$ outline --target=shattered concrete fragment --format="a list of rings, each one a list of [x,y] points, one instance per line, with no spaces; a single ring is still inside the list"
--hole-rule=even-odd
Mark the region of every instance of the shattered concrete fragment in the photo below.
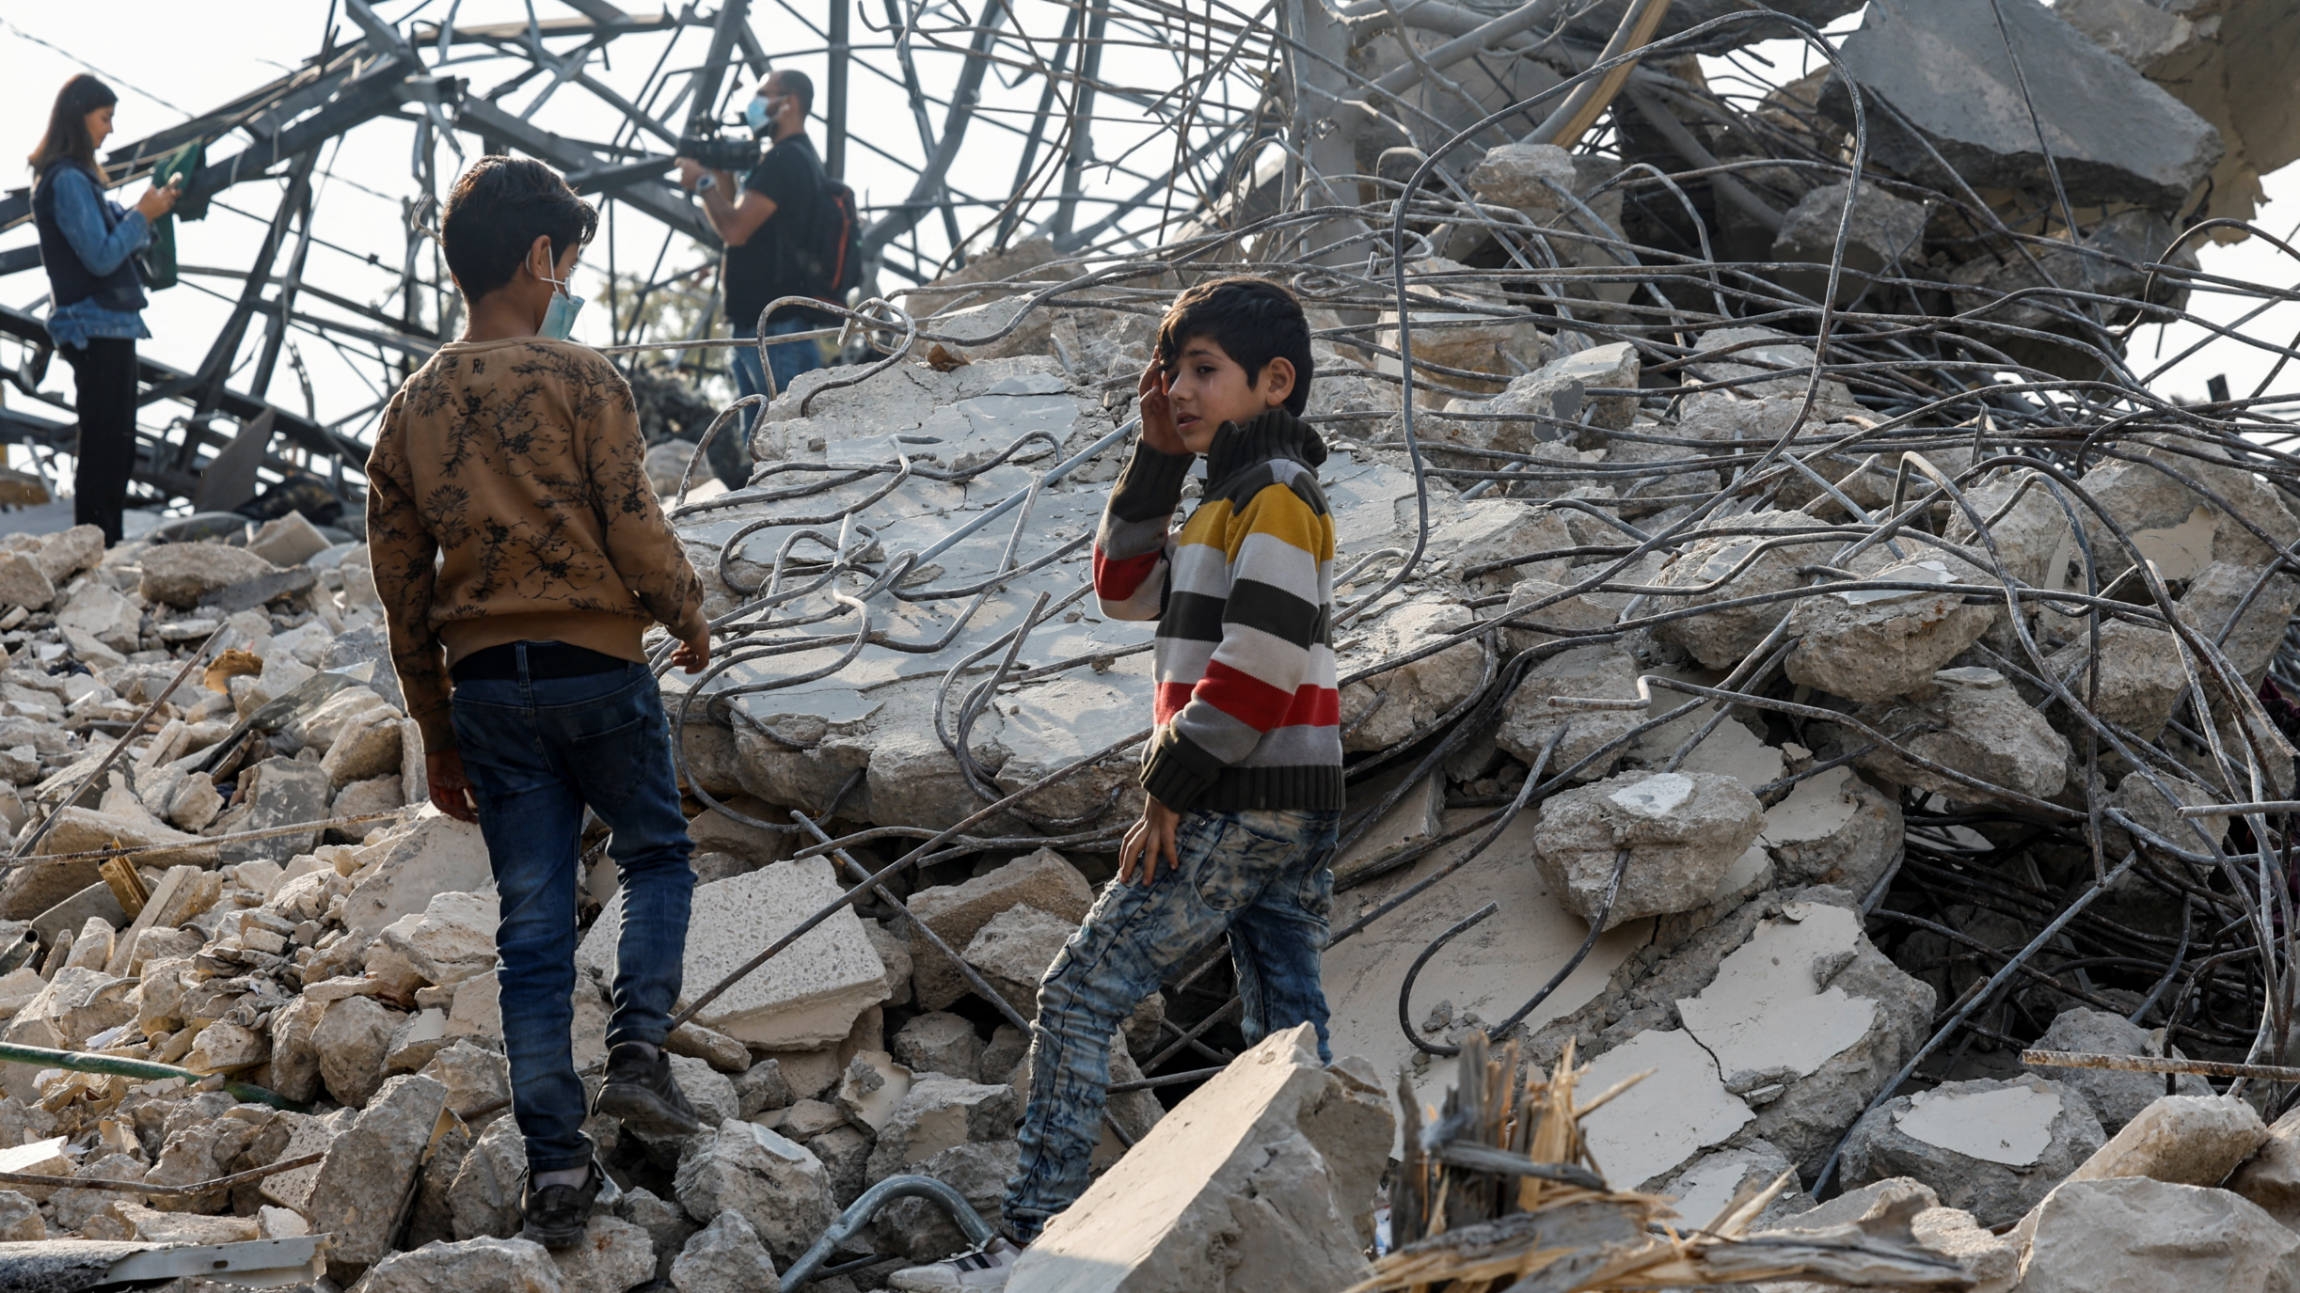
[[[752,1227],[739,1211],[725,1209],[687,1240],[669,1269],[669,1282],[680,1293],[720,1293],[733,1290],[754,1290],[758,1293],[777,1293],[781,1283],[774,1263]]]
[[[729,1208],[742,1214],[780,1265],[786,1265],[804,1252],[836,1216],[826,1171],[814,1154],[774,1132],[752,1123],[728,1120],[714,1132],[691,1138],[679,1160],[676,1189],[679,1202],[696,1221],[708,1221]]]
[[[2079,1053],[2162,1057],[2162,1047],[2156,1036],[2118,1015],[2088,1007],[2074,1006],[2060,1012],[2036,1042],[2036,1049]],[[2164,1075],[2101,1069],[2070,1068],[2049,1070],[2052,1080],[2083,1093],[2109,1135],[2113,1136],[2164,1095]],[[2182,1095],[2211,1096],[2211,1087],[2202,1077],[2183,1075],[2176,1079]]]
[[[1725,876],[1757,838],[1765,812],[1739,780],[1711,773],[1629,773],[1552,796],[1543,806],[1535,836],[1535,859],[1552,887],[1578,915],[1596,920],[1621,857],[1628,856],[1618,892],[1604,916],[1605,929],[1639,917],[1691,910],[1712,900]]]
[[[1083,920],[1094,899],[1092,888],[1077,868],[1052,849],[1041,849],[959,884],[920,888],[909,898],[909,911],[955,950],[962,953],[989,920],[1019,905],[1068,920],[1073,928]],[[913,940],[913,992],[920,1007],[939,1011],[961,999],[968,990],[954,963],[922,940]]]
[[[446,1087],[426,1077],[408,1075],[389,1079],[351,1126],[330,1145],[302,1212],[316,1231],[334,1235],[328,1258],[333,1271],[356,1272],[381,1260],[387,1254],[403,1201],[413,1187],[415,1173],[446,1100]]]
[[[2215,1095],[2169,1095],[2150,1103],[2067,1178],[2072,1181],[2141,1176],[2174,1184],[2218,1186],[2268,1140],[2268,1129],[2253,1106],[2236,1097]]]
[[[1963,594],[1902,588],[1854,587],[1802,599],[1788,616],[1787,630],[1796,640],[1783,665],[1792,681],[1858,702],[1888,701],[1918,688],[1984,634],[2001,613],[1999,605],[1968,601]],[[1870,578],[1878,582],[1949,585],[1987,582],[1980,572],[1945,554],[1923,554],[1876,571]]]
[[[476,1238],[452,1243],[435,1243],[411,1251],[395,1253],[373,1267],[357,1286],[361,1293],[468,1293],[480,1289],[510,1293],[560,1293],[564,1286],[548,1252],[541,1245],[518,1239]]]
[[[1342,1287],[1362,1275],[1369,1204],[1393,1132],[1386,1100],[1370,1069],[1343,1059],[1329,1069],[1317,1061],[1314,1030],[1305,1025],[1266,1038],[1185,1100],[1073,1205],[1051,1221],[1013,1269],[1008,1293],[1170,1293],[1226,1287]]]
[[[802,1047],[839,1041],[852,1029],[856,1017],[885,997],[884,966],[850,907],[840,911],[713,1001],[697,1018],[716,1031],[760,1048]],[[683,979],[693,993],[720,982],[791,925],[842,894],[827,858],[787,861],[696,888],[683,961]],[[620,892],[592,925],[577,952],[578,968],[611,981],[622,925]]]
[[[1929,683],[1894,704],[1866,707],[1860,716],[1871,728],[1894,736],[1914,754],[1966,776],[2042,799],[2058,793],[2066,782],[2070,752],[2068,742],[1993,669],[1958,666],[1935,673]],[[1886,781],[1934,792],[1956,802],[1987,801],[1994,793],[1908,761],[1881,747],[1859,756],[1856,765]],[[1867,739],[1848,732],[1844,740],[1868,745]]]
[[[2150,1293],[2173,1288],[2215,1289],[2238,1293],[2288,1293],[2300,1285],[2300,1235],[2286,1229],[2257,1206],[2228,1191],[2134,1177],[2065,1183],[2047,1195],[2023,1229],[2033,1231],[2022,1267],[2021,1293]]]
[[[2097,1119],[2080,1093],[2030,1074],[2007,1080],[1984,1079],[1950,1082],[1912,1096],[1897,1096],[1855,1123],[1843,1153],[1844,1178],[1850,1186],[1905,1175],[1931,1186],[1946,1204],[1969,1211],[1986,1227],[2015,1222],[2105,1142]]]

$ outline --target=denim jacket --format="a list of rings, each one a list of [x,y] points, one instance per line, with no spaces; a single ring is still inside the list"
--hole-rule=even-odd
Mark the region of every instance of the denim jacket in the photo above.
[[[92,177],[75,167],[65,167],[54,176],[57,220],[72,248],[90,272],[100,275],[111,272],[126,258],[149,244],[152,225],[141,212],[124,208],[102,195]],[[52,339],[57,346],[80,347],[93,338],[149,338],[151,334],[137,311],[107,309],[89,298],[54,310],[46,323]],[[101,204],[109,207],[116,221],[108,232]]]

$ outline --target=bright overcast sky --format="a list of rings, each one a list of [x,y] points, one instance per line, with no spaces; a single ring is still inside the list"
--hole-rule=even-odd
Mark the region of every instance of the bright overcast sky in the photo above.
[[[316,51],[331,6],[318,0],[245,0],[191,6],[176,0],[106,0],[102,3],[0,0],[0,122],[7,122],[8,157],[30,151],[59,83],[90,63],[122,92],[116,143],[131,140],[204,112],[296,66]],[[410,169],[411,124],[383,120],[363,127],[323,153],[320,236],[306,280],[396,310],[389,277],[360,263],[366,257],[396,268],[405,245],[402,199],[416,190]],[[196,367],[227,313],[236,282],[193,276],[183,286],[157,294],[147,317],[155,336],[144,353],[182,368]],[[278,184],[259,182],[224,194],[208,220],[179,227],[179,255],[186,264],[241,267],[253,260]],[[374,358],[339,354],[323,341],[291,332],[323,418],[341,417],[388,392]],[[2200,398],[2210,374],[2227,373],[2240,396],[2265,376],[2274,360],[2260,351],[2221,342],[2168,373],[2156,386],[2165,395]],[[853,131],[913,159],[918,153],[916,129],[901,96],[859,75],[852,107]],[[2290,286],[2300,271],[2266,242],[2204,250],[2207,271]],[[910,181],[899,167],[856,148],[848,177],[868,200],[891,201]],[[537,119],[572,133],[604,138],[614,127],[584,95],[568,90]],[[624,272],[647,269],[663,244],[661,226],[628,219],[618,226],[615,253]],[[2281,234],[2300,223],[2300,166],[2272,178],[2261,223]],[[979,126],[968,144],[974,190],[1005,192],[991,155],[1013,155]],[[2135,365],[2145,371],[2153,354],[2170,355],[2204,334],[2193,326],[2143,331],[2133,346]],[[526,16],[520,0],[462,0],[453,10],[462,24]],[[796,47],[806,35],[777,25],[773,6],[760,0],[754,25],[769,53]],[[2247,326],[2254,334],[2286,342],[2300,332],[2300,305],[2286,304]],[[0,280],[0,300],[21,308],[45,295],[44,276],[31,271]],[[268,394],[291,410],[304,407],[296,371],[283,360]],[[625,77],[660,47],[628,36],[611,48]],[[2190,308],[2210,317],[2231,320],[2250,304],[2198,293]],[[606,340],[605,306],[595,303],[578,328],[579,339]],[[458,71],[488,89],[508,70],[499,62]],[[674,239],[668,264],[699,263],[706,254],[685,239]],[[417,11],[415,0],[394,0],[377,8],[393,19]],[[603,242],[586,254],[586,272],[596,275],[609,261]],[[1768,45],[1788,70],[1796,67],[1800,48]],[[821,56],[788,60],[823,82]],[[2278,390],[2300,391],[2300,372],[2288,371],[2277,378]],[[0,238],[7,247],[30,241],[28,226]],[[534,8],[544,18],[571,12],[547,0]],[[421,6],[427,20],[448,11],[447,0]],[[652,12],[656,1],[624,0],[634,12]],[[443,186],[457,163],[442,151]],[[596,303],[601,287],[595,276],[583,284]],[[70,380],[59,362],[48,386]],[[363,436],[370,428],[357,420],[345,429]],[[20,170],[0,188],[27,182]],[[226,140],[219,155],[243,145]]]

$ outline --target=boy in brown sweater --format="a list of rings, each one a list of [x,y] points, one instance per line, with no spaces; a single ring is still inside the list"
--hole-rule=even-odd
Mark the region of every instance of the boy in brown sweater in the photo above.
[[[445,813],[481,826],[500,898],[498,974],[514,1114],[527,1150],[524,1236],[558,1249],[578,1240],[606,1178],[581,1127],[587,1109],[570,1050],[580,835],[586,806],[609,825],[624,898],[607,1072],[596,1109],[647,1131],[694,1132],[700,1123],[672,1080],[662,1047],[679,990],[693,876],[660,693],[641,645],[646,628],[661,622],[681,644],[670,659],[693,674],[707,665],[710,647],[699,582],[649,488],[631,389],[606,358],[566,339],[580,301],[565,290],[579,253],[596,228],[596,212],[542,163],[488,155],[457,180],[441,220],[446,259],[469,309],[466,331],[409,379],[388,405],[367,469],[369,542],[398,676],[425,743],[431,800]]]

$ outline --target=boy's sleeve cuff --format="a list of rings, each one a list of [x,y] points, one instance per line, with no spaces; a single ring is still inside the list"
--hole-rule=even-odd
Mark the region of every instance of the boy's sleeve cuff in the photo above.
[[[1145,755],[1139,780],[1144,791],[1168,808],[1179,812],[1189,810],[1214,784],[1226,766],[1179,732],[1171,724],[1157,729]]]
[[[1195,454],[1169,454],[1138,442],[1115,483],[1111,499],[1112,512],[1124,520],[1170,517],[1181,496],[1181,491],[1196,458]]]

